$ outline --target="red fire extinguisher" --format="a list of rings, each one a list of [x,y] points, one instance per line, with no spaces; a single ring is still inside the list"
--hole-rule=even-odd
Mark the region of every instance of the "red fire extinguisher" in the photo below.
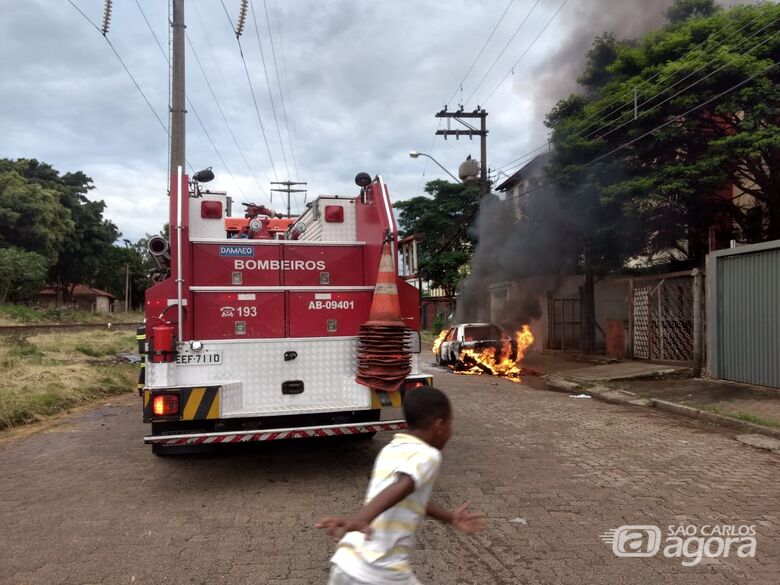
[[[151,336],[150,347],[152,362],[158,363],[165,362],[173,362],[175,354],[174,328],[170,323],[164,322],[153,327]]]

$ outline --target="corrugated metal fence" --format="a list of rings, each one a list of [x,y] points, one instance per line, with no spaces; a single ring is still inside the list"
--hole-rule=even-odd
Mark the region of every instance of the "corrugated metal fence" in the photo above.
[[[707,257],[707,289],[709,310],[707,315],[708,365],[710,375],[715,378],[780,388],[780,240],[713,252]]]

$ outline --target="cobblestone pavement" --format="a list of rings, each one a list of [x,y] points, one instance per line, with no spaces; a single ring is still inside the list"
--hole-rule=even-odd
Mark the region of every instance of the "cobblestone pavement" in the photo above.
[[[780,583],[780,456],[738,444],[730,434],[698,427],[693,422],[665,414],[531,389],[508,381],[436,371],[437,384],[449,392],[456,410],[456,432],[446,451],[434,499],[448,508],[467,500],[488,516],[488,531],[474,538],[455,534],[447,527],[428,520],[420,531],[413,560],[419,579],[426,584],[694,584]],[[99,408],[66,417],[36,434],[0,439],[0,583],[27,584],[149,583],[301,585],[325,582],[332,545],[313,525],[321,515],[354,511],[361,500],[375,455],[390,436],[378,436],[372,441],[297,441],[250,446],[205,456],[156,458],[140,440],[145,431],[136,397],[129,395]],[[625,524],[681,524],[755,524],[758,547],[756,558],[705,558],[697,566],[683,567],[679,558],[616,558],[599,534]]]

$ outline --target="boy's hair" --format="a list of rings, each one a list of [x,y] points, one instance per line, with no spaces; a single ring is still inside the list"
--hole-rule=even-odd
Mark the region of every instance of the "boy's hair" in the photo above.
[[[406,391],[403,403],[403,409],[408,428],[412,430],[421,430],[430,427],[436,419],[446,419],[450,417],[452,412],[449,399],[441,390],[428,386],[424,386]]]

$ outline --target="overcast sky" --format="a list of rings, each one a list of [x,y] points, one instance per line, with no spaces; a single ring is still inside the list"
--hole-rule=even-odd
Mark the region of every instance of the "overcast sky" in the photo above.
[[[234,24],[238,18],[241,0],[187,0],[187,94],[191,101],[187,121],[187,159],[195,170],[212,165],[217,178],[209,187],[227,190],[236,200],[269,204],[270,180],[308,180],[309,197],[320,194],[355,194],[354,175],[360,171],[383,175],[395,200],[420,195],[425,181],[447,175],[426,158],[410,159],[411,149],[431,154],[455,175],[459,164],[469,154],[479,158],[479,141],[435,138],[438,120],[433,116],[454,93],[451,109],[461,100],[460,82],[507,6],[507,13],[462,87],[467,110],[482,105],[488,112],[488,166],[495,169],[545,142],[544,115],[556,101],[576,89],[575,79],[593,35],[609,30],[628,38],[662,23],[662,13],[672,0],[454,0],[442,1],[408,0],[266,0],[272,36],[269,32],[263,0],[252,0],[241,42],[273,161],[272,168],[235,38],[222,3]],[[39,158],[63,172],[81,170],[93,178],[96,186],[90,197],[107,201],[106,214],[130,240],[159,230],[166,218],[167,136],[105,40],[66,0],[5,1],[0,26],[0,158]],[[115,0],[108,36],[161,119],[167,126],[168,65],[144,19],[142,9],[167,54],[168,4],[166,0]],[[102,27],[103,0],[72,0],[91,20]],[[257,22],[279,126],[275,122],[252,12]],[[224,166],[196,118],[196,111],[224,160]],[[192,51],[198,56],[216,96],[215,101]],[[280,98],[274,54],[285,99]],[[527,15],[527,20],[512,41],[508,42]],[[272,207],[283,208],[275,196]]]

